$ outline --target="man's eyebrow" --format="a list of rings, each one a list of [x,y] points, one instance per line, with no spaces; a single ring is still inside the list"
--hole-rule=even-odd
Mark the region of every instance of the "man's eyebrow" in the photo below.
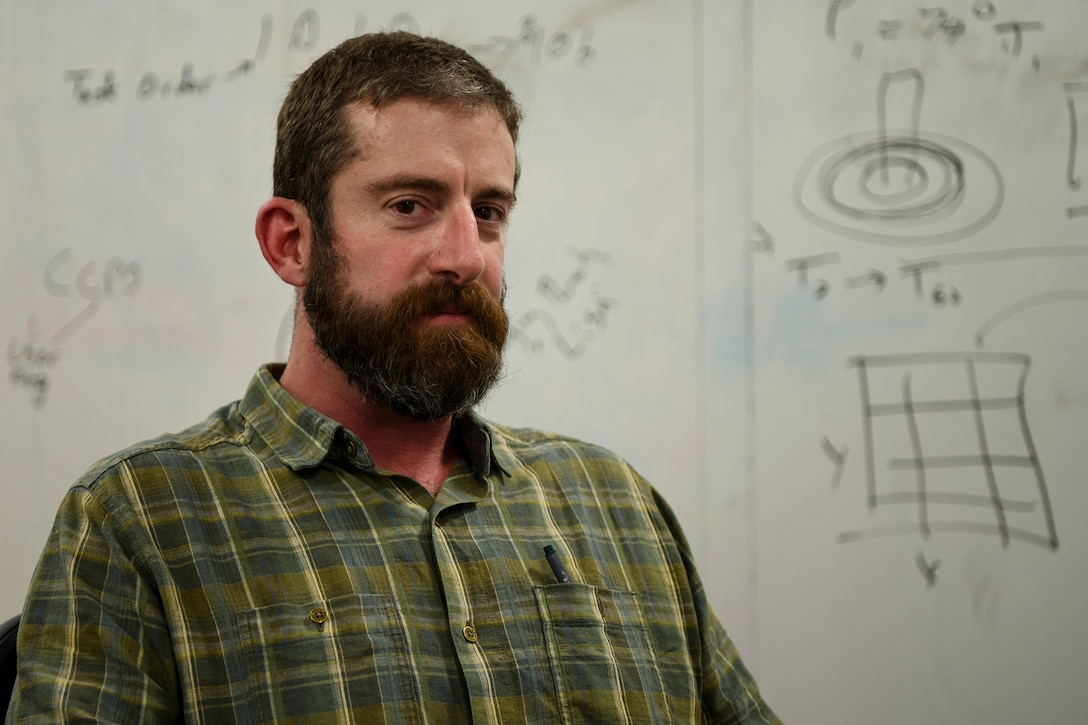
[[[499,200],[503,202],[507,205],[508,209],[512,209],[516,203],[516,194],[511,190],[507,188],[494,186],[486,189],[478,196],[478,198]]]
[[[441,193],[449,192],[449,186],[440,180],[430,177],[403,175],[395,175],[367,183],[365,187],[368,192],[380,194],[405,189],[413,189]]]
[[[366,191],[373,194],[383,194],[400,190],[416,190],[437,193],[447,193],[451,190],[448,184],[432,177],[407,175],[396,175],[368,182],[365,187]],[[498,200],[504,202],[511,208],[516,204],[516,195],[511,189],[498,186],[491,186],[476,194],[477,198]]]

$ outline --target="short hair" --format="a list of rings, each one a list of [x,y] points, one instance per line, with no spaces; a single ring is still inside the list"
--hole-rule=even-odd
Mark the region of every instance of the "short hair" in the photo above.
[[[349,39],[322,55],[292,82],[279,113],[273,171],[273,194],[300,202],[310,215],[315,239],[331,239],[329,196],[332,179],[350,160],[357,150],[343,109],[352,104],[368,103],[377,108],[401,98],[410,97],[438,103],[459,105],[474,110],[491,107],[500,113],[516,145],[522,113],[511,91],[481,63],[464,50],[445,41],[404,32],[371,33]]]

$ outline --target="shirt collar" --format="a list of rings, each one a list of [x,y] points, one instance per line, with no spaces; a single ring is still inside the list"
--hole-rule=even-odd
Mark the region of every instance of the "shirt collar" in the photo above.
[[[340,439],[350,439],[365,452],[365,445],[339,423],[302,404],[283,388],[278,381],[285,367],[283,363],[273,363],[259,367],[238,407],[240,414],[249,422],[285,465],[296,471],[320,466]],[[471,411],[454,422],[461,433],[465,451],[474,470],[487,477],[490,473],[493,465],[504,475],[509,476],[509,467],[500,463],[493,441],[493,427]],[[362,457],[369,463],[369,453]]]
[[[342,426],[331,419],[304,405],[288,393],[278,382],[285,366],[281,362],[262,366],[253,377],[239,407],[239,412],[286,465],[296,471],[320,465],[328,455]]]
[[[501,461],[501,447],[496,445],[494,439],[495,434],[493,426],[480,417],[474,411],[470,411],[459,419],[464,444],[470,463],[474,469],[484,476],[489,476],[493,465],[505,478],[510,476],[511,466]]]

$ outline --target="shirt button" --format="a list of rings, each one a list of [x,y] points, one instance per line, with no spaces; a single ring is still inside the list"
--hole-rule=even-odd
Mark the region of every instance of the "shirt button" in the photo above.
[[[319,631],[322,631],[324,624],[328,621],[329,617],[327,610],[320,608],[315,608],[310,611],[309,616],[310,621],[317,625]]]
[[[470,643],[476,643],[478,640],[478,636],[476,631],[474,627],[470,625],[466,625],[462,630],[462,633],[466,641]]]
[[[355,458],[357,451],[356,445],[351,441],[347,441],[345,447],[345,451],[346,455],[350,458]]]

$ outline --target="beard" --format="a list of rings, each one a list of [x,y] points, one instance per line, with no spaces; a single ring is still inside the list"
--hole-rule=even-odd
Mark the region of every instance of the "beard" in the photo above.
[[[476,282],[463,286],[441,279],[408,288],[383,305],[364,302],[350,292],[343,274],[341,261],[330,243],[315,243],[303,297],[305,311],[320,351],[345,374],[350,384],[368,401],[417,421],[434,421],[467,411],[479,403],[495,385],[502,372],[502,352],[508,332],[508,318],[500,300]],[[467,322],[455,325],[434,325],[427,322],[426,316],[455,310],[467,317]]]

